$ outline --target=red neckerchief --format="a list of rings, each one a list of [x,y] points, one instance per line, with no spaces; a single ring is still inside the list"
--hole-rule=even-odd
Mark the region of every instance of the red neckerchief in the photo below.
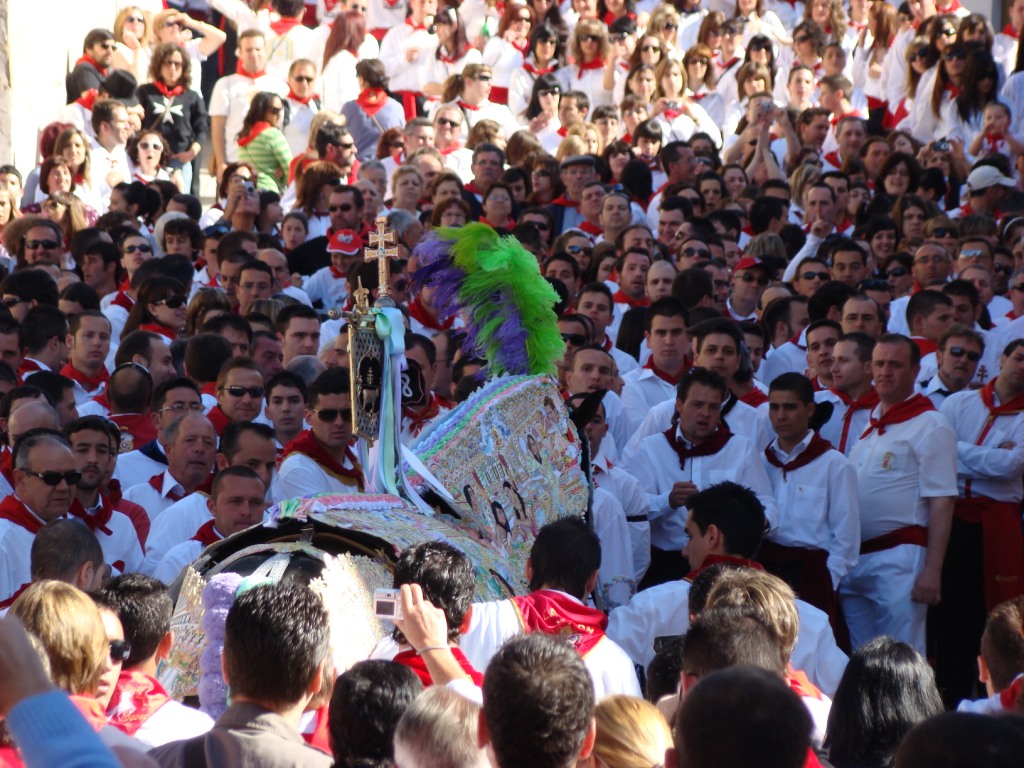
[[[705,91],[691,93],[690,98],[698,102],[702,101],[706,96],[710,95],[710,91],[703,90]]]
[[[680,371],[679,375],[673,376],[664,371],[656,366],[651,356],[642,368],[652,371],[656,377],[670,384],[674,387],[677,386],[683,375],[690,367],[688,361],[684,356],[684,364]]]
[[[264,69],[254,73],[251,73],[245,69],[241,61],[238,61],[236,69],[236,74],[241,75],[252,80],[262,77],[266,74],[266,70]]]
[[[207,395],[211,395],[216,397],[217,391],[217,387],[216,382],[209,382],[200,386],[200,390],[201,394]]]
[[[558,128],[556,132],[560,137],[564,138],[568,136],[568,127],[563,125]]]
[[[347,276],[345,272],[337,267],[332,263],[327,266],[329,266],[330,272],[333,278],[338,279],[347,279]]]
[[[221,436],[225,427],[232,421],[223,411],[218,404],[207,413],[207,417],[215,429],[217,435]]]
[[[91,727],[98,732],[108,725],[107,716],[98,700],[92,697],[80,695],[69,695],[71,701],[88,722]]]
[[[937,343],[926,338],[913,336],[911,339],[919,349],[921,357],[923,357],[936,351],[937,349]]]
[[[746,567],[760,571],[764,571],[762,564],[754,560],[725,554],[707,554],[700,568],[692,570],[686,575],[685,579],[691,581],[697,576],[705,570],[716,564],[731,564]]]
[[[980,396],[988,411],[987,420],[975,444],[980,446],[988,434],[996,418],[1005,415],[1014,415],[1024,412],[1024,395],[1019,395],[1007,402],[999,405],[995,405],[995,389],[996,379],[991,379],[979,392]]]
[[[769,400],[768,396],[761,390],[755,386],[742,396],[738,398],[740,401],[752,407],[756,408],[763,404]]]
[[[134,669],[121,671],[108,707],[109,724],[132,737],[153,715],[158,709],[171,700],[166,691],[157,679]]]
[[[873,387],[864,395],[854,400],[844,393],[839,391],[832,386],[830,390],[848,407],[843,417],[843,427],[838,448],[841,452],[845,453],[846,446],[853,415],[857,410],[873,410],[879,403],[879,396]]]
[[[190,540],[199,542],[205,548],[223,539],[223,538],[215,528],[215,520],[210,520],[203,524]]]
[[[764,451],[765,456],[769,463],[782,470],[783,480],[785,480],[788,472],[804,467],[829,451],[834,449],[830,442],[821,437],[815,432],[806,448],[794,459],[784,464],[779,460],[770,444]]]
[[[301,24],[301,20],[294,18],[281,18],[281,19],[271,22],[269,26],[274,33],[279,36],[287,35],[292,29]]]
[[[877,429],[879,435],[884,435],[887,426],[902,423],[926,412],[936,410],[931,400],[921,394],[917,394],[888,409],[882,416],[877,419],[871,416],[869,421],[869,425],[860,438],[864,439]]]
[[[136,301],[130,297],[125,291],[119,290],[116,294],[114,299],[112,300],[111,305],[117,306],[121,307],[127,311],[130,312]]]
[[[69,362],[60,370],[60,374],[77,382],[88,392],[95,390],[109,381],[109,373],[105,367],[101,366],[99,374],[91,378],[76,368]]]
[[[579,205],[578,201],[570,200],[564,193],[551,201],[550,204],[569,208],[578,209]]]
[[[523,64],[523,69],[530,73],[536,77],[546,74],[549,74],[555,71],[556,67],[553,66],[549,67],[538,67],[526,60]]]
[[[298,453],[306,456],[314,461],[326,472],[347,485],[357,485],[360,492],[364,490],[364,481],[362,469],[357,458],[350,448],[346,449],[346,455],[352,465],[352,468],[346,468],[327,452],[323,445],[318,441],[311,431],[306,430],[286,445],[282,454],[282,460],[293,453]]]
[[[947,83],[945,90],[950,94],[951,98],[956,99],[959,95],[959,87],[951,83]]]
[[[624,134],[621,140],[627,144],[632,144],[632,138],[631,133],[627,132],[628,133]]]
[[[421,30],[426,32],[426,26],[423,24],[418,24],[414,22],[410,16],[405,19],[405,24],[409,26],[413,31]]]
[[[691,448],[687,448],[684,444],[676,435],[678,427],[672,426],[662,434],[679,457],[680,469],[685,469],[685,459],[713,455],[724,447],[733,435],[726,426],[721,426],[707,439]]]
[[[640,299],[634,299],[628,295],[620,288],[613,296],[613,302],[621,304],[626,304],[632,308],[644,308],[649,307],[651,303],[649,298],[645,295]]]
[[[140,325],[139,330],[148,331],[158,334],[166,338],[170,342],[176,340],[177,334],[170,328],[158,323],[149,323]]]
[[[332,754],[332,745],[329,727],[329,704],[326,704],[316,710],[316,717],[313,730],[310,732],[303,732],[300,734],[307,744],[327,754]]]
[[[110,69],[101,67],[97,61],[88,54],[83,54],[76,62],[76,66],[79,64],[86,63],[90,65],[100,73],[104,77],[106,77]]]
[[[468,192],[475,195],[482,195],[483,193],[477,184],[476,186],[475,180],[471,180],[470,182],[464,185],[464,191]]]
[[[147,482],[158,494],[162,493],[164,478],[168,471],[165,471],[152,476]],[[173,502],[179,501],[186,495],[177,491],[172,488],[165,496]]]
[[[237,142],[239,146],[246,146],[252,142],[263,132],[273,127],[268,121],[257,121],[251,128],[248,134],[238,139]]]
[[[33,534],[38,533],[45,523],[29,511],[26,505],[12,494],[0,501],[0,519],[4,519],[16,524]]]
[[[837,168],[842,168],[842,162],[838,155],[838,150],[833,150],[835,151],[830,152],[825,155],[824,159],[834,167]]]
[[[92,112],[94,104],[98,97],[98,89],[89,89],[84,95],[76,99],[74,103],[81,105],[86,110]]]
[[[476,111],[480,109],[480,105],[473,105],[468,103],[461,99],[460,98],[457,102],[458,107],[462,109],[467,109],[471,111]]]
[[[382,109],[388,99],[387,93],[383,89],[377,88],[368,88],[361,91],[357,97],[356,102],[365,113],[371,118]]]
[[[410,432],[414,437],[418,435],[430,420],[436,418],[439,414],[442,406],[446,408],[450,408],[450,406],[442,401],[436,394],[431,393],[427,404],[418,410],[403,406],[402,411],[403,416],[411,421],[409,428]]]
[[[682,110],[670,108],[665,108],[663,111],[663,115],[670,121],[675,119],[682,114]]]
[[[407,650],[397,654],[392,660],[413,670],[425,687],[433,686],[433,680],[422,657],[415,650]],[[475,685],[481,686],[484,678],[472,665],[461,650],[456,647],[451,647],[450,650],[462,669],[469,675]]]
[[[512,41],[510,44],[524,56],[528,53],[529,49],[529,39],[520,42]]]
[[[19,380],[23,382],[25,377],[25,374],[38,371],[42,371],[43,369],[36,361],[26,357],[22,359],[17,372]]]
[[[422,303],[420,296],[418,295],[409,302],[407,307],[409,315],[418,322],[425,327],[435,331],[446,331],[452,328],[455,317],[453,316],[449,318],[442,323],[437,317],[430,313]]]
[[[511,217],[503,224],[496,224],[491,222],[485,217],[481,217],[478,221],[493,228],[502,228],[510,230],[515,228],[515,221]]]
[[[999,145],[1005,140],[1005,136],[1001,133],[986,133],[983,138],[983,147],[987,148],[988,152],[983,151],[982,154],[994,153],[998,153]]]
[[[69,510],[69,514],[83,521],[89,529],[95,533],[98,531],[106,535],[112,535],[112,530],[107,527],[114,510],[114,503],[100,492],[99,497],[99,509],[95,514],[91,514],[85,509],[83,504],[77,498],[73,500]]]
[[[734,56],[727,62],[722,62],[720,54],[715,62],[720,70],[720,74],[723,73],[735,65],[741,60],[739,56]]]
[[[819,700],[823,700],[823,695],[819,689],[810,682],[805,673],[792,667],[787,665],[786,674],[786,682],[794,693],[803,698],[811,698]]]
[[[1002,691],[999,695],[1000,703],[1004,710],[1014,711],[1018,700],[1024,695],[1024,675],[1018,675],[1009,686]]]
[[[1019,39],[1019,31],[1015,28],[1009,22],[1002,31],[1003,34],[1013,39]]]
[[[165,84],[159,80],[156,80],[151,83],[161,94],[168,98],[173,98],[184,93],[184,86],[180,85],[170,88]]]
[[[13,455],[11,450],[8,446],[4,446],[0,452],[0,473],[8,482],[12,488],[14,484],[13,475]]]
[[[866,28],[867,28],[868,21],[860,22],[849,19],[848,22],[848,26],[853,29],[857,31],[858,33]]]
[[[442,156],[447,156],[457,151],[462,148],[460,142],[456,141],[451,145],[444,149],[439,150]],[[465,188],[468,190],[468,184]]]
[[[315,94],[307,97],[301,97],[297,95],[291,87],[289,87],[289,91],[287,95],[287,98],[292,101],[296,102],[305,106],[309,104],[309,102],[315,99]]]
[[[584,605],[567,595],[551,590],[538,590],[527,595],[511,597],[510,601],[515,609],[521,625],[529,632],[539,632],[566,640],[572,644],[581,656],[586,656],[604,636],[609,618],[602,612]]]
[[[603,229],[598,225],[593,224],[586,220],[576,227],[591,236],[595,237],[603,233]]]
[[[604,61],[600,58],[596,58],[578,65],[578,71],[577,80],[582,80],[585,71],[601,69],[605,66]]]

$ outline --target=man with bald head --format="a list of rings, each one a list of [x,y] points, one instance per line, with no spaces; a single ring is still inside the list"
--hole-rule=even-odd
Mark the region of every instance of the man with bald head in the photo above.
[[[273,273],[272,290],[273,295],[280,293],[291,297],[308,306],[313,306],[306,292],[300,288],[291,285],[291,275],[289,271],[287,258],[282,252],[276,249],[262,249],[257,252],[256,259],[271,267]]]
[[[7,608],[13,600],[31,581],[31,550],[34,537],[46,523],[67,515],[80,474],[76,469],[69,444],[58,432],[42,429],[25,432],[16,442],[14,448],[14,492],[0,501],[0,608]]]
[[[125,498],[143,507],[149,515],[151,522],[156,522],[164,511],[177,501],[194,492],[207,482],[213,467],[217,444],[217,436],[213,426],[207,418],[200,413],[188,412],[180,419],[172,422],[161,432],[159,439],[168,459],[167,469],[128,489],[124,494]]]

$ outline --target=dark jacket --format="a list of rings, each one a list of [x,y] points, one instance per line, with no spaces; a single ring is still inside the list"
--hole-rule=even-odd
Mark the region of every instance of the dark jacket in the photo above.
[[[209,119],[205,104],[201,95],[189,89],[171,98],[165,97],[151,82],[140,86],[137,90],[137,97],[144,110],[144,115],[142,123],[144,129],[159,131],[169,146],[170,152],[165,152],[164,159],[169,155],[188,150],[193,142],[205,144],[209,131]]]

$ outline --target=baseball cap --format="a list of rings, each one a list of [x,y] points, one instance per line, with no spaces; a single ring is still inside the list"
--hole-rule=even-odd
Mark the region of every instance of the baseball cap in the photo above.
[[[1012,188],[1016,188],[1016,182],[1012,179],[1002,174],[997,167],[989,165],[980,165],[973,169],[970,173],[967,180],[967,184],[970,190],[975,191],[983,190],[996,185],[999,185]]]
[[[596,159],[591,155],[574,155],[576,156],[571,156],[562,161],[560,168],[564,170],[569,167],[577,165],[588,165],[592,167],[596,167]]]
[[[347,256],[352,256],[357,254],[363,249],[364,245],[361,236],[355,231],[348,229],[342,229],[336,231],[332,234],[328,244],[327,251],[334,253],[340,253]]]
[[[755,268],[760,268],[768,272],[769,270],[767,265],[759,258],[750,256],[745,256],[738,261],[733,270],[734,275],[739,272]]]

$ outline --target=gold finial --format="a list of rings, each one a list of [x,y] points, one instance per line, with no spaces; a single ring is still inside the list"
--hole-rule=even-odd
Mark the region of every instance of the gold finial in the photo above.
[[[361,278],[357,278],[358,289],[354,291],[355,307],[357,313],[363,315],[367,314],[370,310],[369,297],[369,291],[362,286]]]
[[[395,242],[395,232],[387,226],[387,218],[382,216],[376,219],[376,231],[369,234],[369,243],[371,248],[366,250],[364,258],[368,263],[377,260],[379,280],[378,297],[390,296],[389,267],[389,260],[398,258],[399,252],[397,247],[387,247]]]

